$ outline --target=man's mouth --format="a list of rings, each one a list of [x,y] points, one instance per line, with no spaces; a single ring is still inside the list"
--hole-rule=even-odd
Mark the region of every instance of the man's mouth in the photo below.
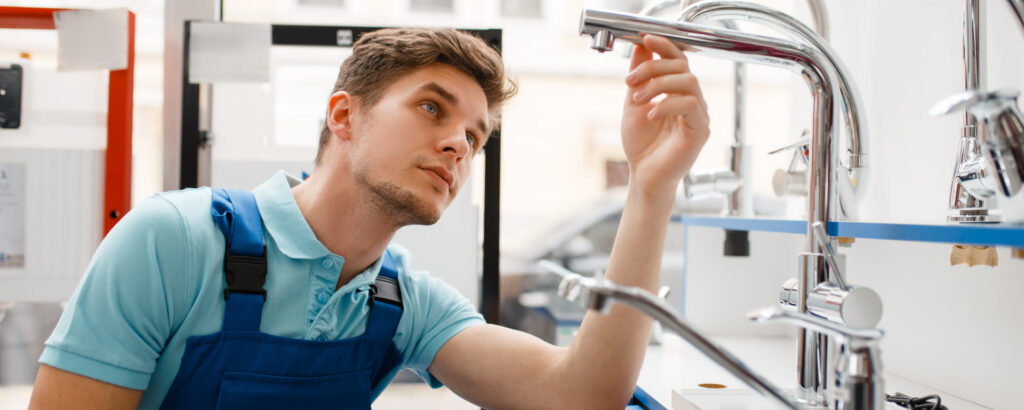
[[[438,182],[443,183],[449,190],[453,186],[454,180],[452,174],[446,168],[438,166],[430,166],[426,167],[420,167],[430,175],[434,177]]]

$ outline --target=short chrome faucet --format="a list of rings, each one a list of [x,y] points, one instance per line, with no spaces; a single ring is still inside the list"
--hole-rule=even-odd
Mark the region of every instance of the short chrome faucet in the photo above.
[[[932,109],[931,114],[940,115],[958,111],[966,111],[951,183],[948,220],[952,222],[970,223],[975,222],[999,222],[1001,216],[991,212],[995,207],[992,202],[1000,195],[1005,198],[1014,197],[1024,178],[1024,130],[1020,111],[1016,106],[1016,92],[1012,90],[1002,90],[992,93],[985,91],[986,83],[983,66],[986,59],[983,35],[985,16],[983,4],[980,0],[965,0],[963,31],[964,92],[949,97],[940,102]],[[1024,29],[1024,0],[1007,0],[1023,31]],[[1004,214],[1024,213],[1024,209],[1003,209]],[[1009,206],[1024,207],[1023,203]]]

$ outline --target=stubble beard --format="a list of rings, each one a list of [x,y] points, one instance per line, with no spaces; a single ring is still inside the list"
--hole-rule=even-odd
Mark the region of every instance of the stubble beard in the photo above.
[[[355,181],[368,192],[371,201],[380,213],[388,217],[399,227],[410,225],[431,225],[437,222],[441,216],[441,212],[435,209],[418,197],[408,188],[389,181],[371,181],[368,168],[357,164],[354,157],[350,157],[350,165]],[[373,139],[372,130],[367,128],[360,127],[359,134],[365,135],[369,139]],[[371,123],[374,117],[372,110],[365,113],[365,123]]]
[[[377,210],[392,220],[397,226],[418,225],[432,225],[440,219],[440,213],[427,204],[408,189],[388,181],[371,182],[365,172],[355,172],[355,178],[358,183],[367,189],[370,194],[370,198]]]

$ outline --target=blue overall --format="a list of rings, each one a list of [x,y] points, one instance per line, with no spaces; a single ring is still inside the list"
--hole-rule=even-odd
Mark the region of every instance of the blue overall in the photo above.
[[[374,387],[401,362],[401,356],[392,341],[402,313],[398,276],[393,262],[386,252],[376,283],[371,287],[370,312],[365,333],[361,336],[336,341],[318,342],[276,336],[259,332],[262,310],[267,294],[263,288],[267,272],[262,222],[253,194],[246,191],[214,189],[211,214],[225,236],[227,245],[224,268],[228,285],[224,295],[226,302],[222,330],[215,334],[189,337],[179,371],[162,405],[162,409],[274,409],[297,408],[370,409]]]

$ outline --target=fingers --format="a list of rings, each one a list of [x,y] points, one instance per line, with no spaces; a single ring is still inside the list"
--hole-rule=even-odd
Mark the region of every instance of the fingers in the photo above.
[[[634,92],[632,96],[632,101],[636,104],[645,104],[660,94],[679,95],[690,95],[702,100],[703,98],[699,83],[695,75],[689,72],[680,74],[671,74],[659,76],[652,79]]]
[[[634,87],[638,86],[651,79],[660,76],[677,73],[689,73],[688,61],[681,59],[661,59],[659,60],[650,60],[642,63],[630,72],[626,78],[627,85]]]
[[[686,61],[686,57],[682,50],[674,43],[664,37],[651,35],[644,35],[642,42],[643,42],[645,48],[659,55],[663,59],[667,59],[680,58]]]
[[[691,95],[685,95],[681,96],[673,96],[666,98],[655,105],[655,107],[648,112],[647,117],[652,120],[658,120],[675,116],[683,117],[686,123],[689,128],[702,128],[706,127],[709,121],[703,109],[702,100],[695,96]]]
[[[653,60],[653,55],[651,51],[645,47],[641,45],[634,46],[634,48],[630,63],[630,71],[634,70],[640,65],[644,62],[648,61]]]

